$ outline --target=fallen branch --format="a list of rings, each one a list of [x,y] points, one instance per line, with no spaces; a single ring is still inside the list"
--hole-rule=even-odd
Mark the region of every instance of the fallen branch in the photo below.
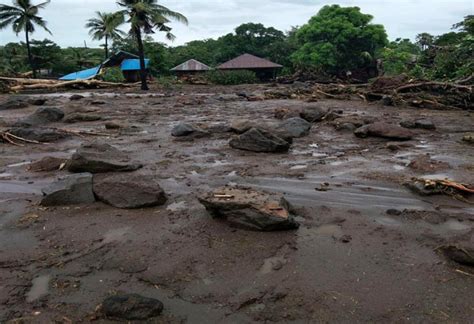
[[[473,91],[472,86],[461,85],[459,84],[449,83],[430,81],[432,82],[425,82],[410,84],[402,86],[399,87],[395,89],[395,92],[405,92],[405,91],[414,89],[419,88],[425,88],[440,87],[446,89],[454,89],[473,93],[471,92]]]
[[[20,137],[14,135],[8,132],[0,132],[0,138],[4,141],[10,144],[17,146],[23,146],[25,145],[15,142],[17,141],[34,144],[41,144],[40,142],[32,140],[30,140]]]

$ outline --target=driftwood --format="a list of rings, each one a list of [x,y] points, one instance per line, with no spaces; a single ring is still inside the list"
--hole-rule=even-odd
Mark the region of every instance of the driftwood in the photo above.
[[[40,142],[26,139],[21,137],[16,136],[8,132],[0,132],[0,139],[5,142],[16,146],[23,146],[25,145],[21,143],[28,143],[37,144],[41,144]]]
[[[396,92],[405,92],[411,90],[418,89],[435,88],[439,88],[447,90],[449,89],[453,89],[466,92],[471,92],[471,94],[473,90],[472,86],[461,85],[452,83],[435,82],[433,81],[431,82],[424,82],[404,85],[395,89]]]

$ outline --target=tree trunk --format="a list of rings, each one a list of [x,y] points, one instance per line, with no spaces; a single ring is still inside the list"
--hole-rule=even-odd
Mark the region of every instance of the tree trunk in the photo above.
[[[29,36],[29,34],[27,30],[25,30],[26,40],[26,44],[27,48],[28,58],[29,64],[32,70],[33,74],[33,78],[36,79],[36,71],[34,65],[34,64],[30,47]]]
[[[105,39],[105,60],[109,59],[108,58],[108,37],[106,34]]]
[[[140,65],[140,67],[141,89],[145,91],[149,90],[147,83],[147,74],[145,64],[144,49],[140,28],[134,28],[135,34],[137,41],[139,53]]]

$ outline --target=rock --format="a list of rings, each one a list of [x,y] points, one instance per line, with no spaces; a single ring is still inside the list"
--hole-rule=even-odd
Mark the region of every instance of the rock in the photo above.
[[[136,294],[125,294],[121,295],[111,296],[105,299],[102,303],[102,311],[105,316],[108,317],[127,320],[146,320],[160,315],[163,310],[163,303],[156,299],[149,298]]]
[[[128,174],[117,174],[110,176],[102,177],[94,176],[93,190],[96,196],[99,200],[116,208],[129,209],[133,209],[157,206],[165,204],[167,200],[165,193],[153,176],[145,175],[136,175]]]
[[[113,130],[120,129],[125,127],[125,125],[120,123],[121,122],[110,121],[105,123],[105,128],[109,130]]]
[[[399,216],[403,213],[400,210],[396,209],[388,209],[386,212],[387,215],[394,216]]]
[[[335,125],[336,130],[341,131],[348,131],[353,132],[357,129],[356,125],[355,125],[351,123],[342,123],[344,124],[339,124]]]
[[[472,267],[474,266],[474,249],[473,249],[466,247],[460,247],[451,245],[449,246],[442,246],[440,249],[446,257],[459,264]]]
[[[296,138],[302,137],[308,135],[310,130],[312,126],[310,122],[298,117],[294,117],[296,118],[291,118],[284,121],[274,130],[281,136],[279,137]],[[282,134],[287,134],[286,136],[282,136]]]
[[[57,108],[52,108],[49,107],[45,108],[40,108],[32,114],[24,119],[19,121],[14,125],[17,127],[26,127],[35,126],[61,121],[64,117],[64,112]]]
[[[474,133],[469,133],[464,135],[462,140],[465,142],[470,144],[474,144]]]
[[[73,101],[77,101],[82,99],[86,97],[83,96],[78,94],[75,94],[71,96],[70,95],[69,100]]]
[[[78,174],[72,175],[59,179],[48,187],[42,190],[44,197],[41,202],[41,206],[55,206],[79,204],[87,204],[95,202],[95,200],[92,188],[92,174],[88,173],[82,173]]]
[[[235,137],[229,143],[232,148],[249,151],[269,153],[286,152],[290,149],[290,144],[285,140],[262,129],[253,128],[243,134]]]
[[[410,148],[414,147],[414,145],[410,143],[402,142],[390,142],[386,144],[386,148],[392,151],[397,151],[406,148]]]
[[[24,138],[30,140],[46,143],[54,142],[59,140],[64,139],[69,137],[69,135],[65,133],[61,133],[56,130],[52,129],[42,128],[17,127],[10,130],[10,133],[16,136]]]
[[[394,125],[382,122],[378,122],[363,126],[355,130],[354,134],[358,137],[364,138],[370,136],[379,137],[398,140],[410,140],[413,136],[412,132],[404,128]]]
[[[297,117],[300,117],[302,111],[301,109],[289,108],[276,108],[274,112],[274,117],[277,119],[283,120],[285,119]]]
[[[328,112],[326,109],[320,107],[314,106],[316,107],[310,107],[303,109],[303,110],[300,115],[301,117],[302,118],[311,123],[318,122],[322,121]]]
[[[78,113],[71,113],[73,114],[69,114],[64,118],[63,122],[67,123],[88,122],[101,120],[102,118],[101,116],[92,114]]]
[[[99,100],[95,100],[91,102],[91,105],[105,105],[106,103],[105,101]]]
[[[290,205],[281,194],[268,193],[247,188],[224,187],[199,197],[199,200],[213,217],[224,219],[231,224],[237,226],[252,230],[263,231],[268,231],[298,229],[299,225],[294,219],[294,217],[290,212]]]
[[[207,135],[209,135],[209,133],[190,124],[186,123],[180,123],[173,128],[171,133],[173,137],[183,137],[188,136],[199,137],[203,137]]]
[[[210,125],[204,129],[207,131],[207,132],[215,134],[229,133],[233,131],[231,127],[229,125],[225,124],[213,124],[215,125]]]
[[[414,170],[422,172],[431,172],[438,171],[450,168],[450,166],[448,163],[434,160],[431,159],[429,155],[420,155],[416,157],[409,163],[408,167]]]
[[[399,126],[410,129],[419,129],[434,130],[437,128],[436,127],[432,121],[427,119],[417,119],[419,120],[411,121],[402,121]]]
[[[411,181],[404,183],[404,186],[411,190],[413,192],[422,196],[429,196],[434,195],[443,194],[444,192],[442,188],[432,187],[427,186],[425,181],[416,179],[411,180]]]
[[[233,132],[234,132],[238,134],[242,134],[246,132],[252,128],[257,128],[267,130],[273,129],[277,127],[279,125],[276,123],[264,121],[246,120],[233,120],[230,126]]]
[[[43,106],[48,100],[49,99],[43,98],[32,98],[27,100],[29,104],[36,106]]]
[[[67,159],[52,157],[44,157],[44,158],[29,165],[29,171],[36,172],[46,172],[59,170],[61,166],[67,162]]]
[[[131,163],[128,155],[107,144],[91,143],[93,144],[83,144],[72,157],[67,165],[67,169],[71,172],[79,173],[80,172],[100,173],[111,172],[124,172],[137,170],[143,166],[141,164]]]
[[[383,105],[386,106],[394,106],[394,102],[393,97],[388,95],[384,95],[381,100]]]
[[[17,98],[13,99],[11,99],[5,102],[0,104],[0,111],[5,110],[10,110],[27,108],[29,105],[27,102],[21,99]]]

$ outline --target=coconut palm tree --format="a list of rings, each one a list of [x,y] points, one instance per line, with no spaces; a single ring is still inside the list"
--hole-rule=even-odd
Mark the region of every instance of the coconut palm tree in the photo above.
[[[142,33],[147,34],[152,34],[156,31],[165,32],[166,36],[169,40],[174,40],[175,36],[171,32],[172,29],[167,25],[171,19],[187,24],[188,22],[187,18],[183,15],[177,12],[171,10],[166,7],[159,4],[157,0],[118,0],[117,4],[125,9],[118,12],[123,16],[127,18],[127,22],[131,24],[130,34],[134,37],[137,43],[140,60],[140,68],[141,86],[142,90],[148,90],[145,64],[144,49],[142,37]]]
[[[123,15],[116,13],[107,13],[96,11],[96,17],[89,19],[86,25],[86,28],[89,28],[89,35],[95,40],[100,40],[105,39],[105,59],[109,58],[108,57],[108,41],[111,40],[121,39],[126,34],[118,28],[124,21]]]
[[[35,25],[41,27],[49,33],[51,34],[50,30],[46,27],[46,21],[44,21],[42,17],[38,16],[39,9],[44,9],[50,0],[44,2],[37,5],[33,5],[30,0],[13,0],[13,6],[11,6],[0,4],[0,30],[6,28],[10,25],[12,25],[13,30],[17,35],[23,31],[25,35],[28,56],[28,60],[33,72],[33,76],[36,77],[36,72],[34,66],[33,58],[31,52],[29,36],[31,34],[35,31]]]

